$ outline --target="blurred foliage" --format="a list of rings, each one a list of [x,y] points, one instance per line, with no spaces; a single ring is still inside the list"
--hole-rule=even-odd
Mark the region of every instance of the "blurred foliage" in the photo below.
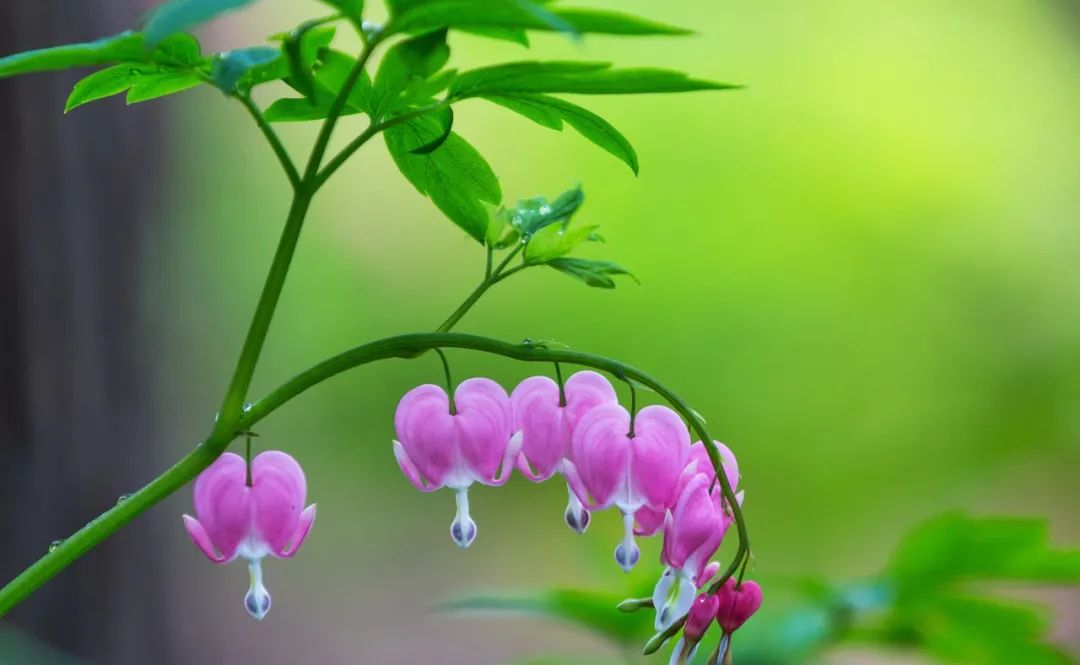
[[[905,538],[890,564],[872,580],[859,583],[835,583],[813,578],[779,581],[767,590],[764,609],[733,636],[736,665],[796,665],[812,661],[830,647],[849,642],[918,651],[942,661],[972,665],[1067,665],[1075,661],[1062,649],[1046,642],[1049,613],[1042,605],[1013,598],[993,585],[1018,581],[1034,584],[1080,584],[1080,550],[1057,550],[1050,548],[1045,520],[1016,518],[974,518],[954,513],[926,521]],[[471,595],[441,605],[442,610],[529,614],[563,620],[605,637],[628,659],[652,634],[652,610],[623,615],[614,609],[623,597],[609,592],[591,592],[566,589],[506,596]],[[719,631],[715,626],[698,651],[694,664],[703,664],[715,646]],[[796,605],[776,611],[773,597],[786,586],[795,592]],[[633,596],[646,596],[650,590],[637,587]],[[574,661],[550,660],[551,665],[568,665]]]

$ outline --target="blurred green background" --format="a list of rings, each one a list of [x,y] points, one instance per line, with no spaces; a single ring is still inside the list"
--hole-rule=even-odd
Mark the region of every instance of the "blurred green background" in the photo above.
[[[642,366],[682,392],[739,457],[758,572],[851,579],[879,569],[907,527],[942,510],[1048,515],[1057,543],[1078,542],[1080,431],[1080,12],[1069,1],[742,2],[597,0],[593,3],[695,28],[700,34],[686,39],[535,38],[532,56],[611,60],[619,64],[665,66],[748,87],[732,92],[589,100],[639,149],[641,177],[570,131],[558,135],[478,100],[458,109],[456,129],[489,157],[509,201],[583,184],[589,201],[578,221],[600,224],[608,243],[589,251],[632,268],[642,286],[625,281],[613,292],[594,291],[543,267],[497,286],[458,328],[506,339],[550,338]],[[178,646],[185,662],[453,663],[483,665],[556,652],[600,660],[611,652],[600,640],[537,620],[496,621],[431,613],[434,603],[469,590],[572,586],[603,589],[625,585],[610,555],[619,528],[614,515],[602,514],[582,539],[561,524],[565,490],[558,482],[536,487],[517,477],[507,487],[473,492],[479,539],[469,552],[458,551],[447,535],[454,504],[450,494],[420,495],[402,478],[390,450],[393,408],[405,390],[441,377],[436,359],[366,367],[322,385],[260,425],[258,444],[290,451],[304,464],[320,518],[298,559],[266,566],[275,608],[261,625],[242,612],[245,575],[239,566],[210,567],[177,526],[168,552]],[[228,378],[288,205],[281,174],[242,109],[207,88],[170,101],[172,157],[163,176],[170,230],[147,250],[142,293],[145,315],[161,333],[158,352],[169,360],[156,389],[170,409],[160,460],[176,459],[204,432]],[[483,252],[406,183],[377,141],[338,174],[313,208],[253,387],[257,395],[328,355],[372,338],[433,328],[468,294],[483,272]],[[320,11],[313,2],[267,2],[217,23],[205,37],[209,48],[246,46]],[[518,46],[454,35],[450,44],[457,67],[530,57]],[[462,352],[450,354],[457,376],[490,375],[509,388],[536,368]],[[1080,649],[1080,594],[1055,593],[1057,640]],[[284,127],[289,146],[307,150],[315,125]],[[640,578],[658,573],[656,544],[647,546]],[[186,490],[158,511],[191,511]],[[343,142],[363,126],[349,121],[337,133]]]

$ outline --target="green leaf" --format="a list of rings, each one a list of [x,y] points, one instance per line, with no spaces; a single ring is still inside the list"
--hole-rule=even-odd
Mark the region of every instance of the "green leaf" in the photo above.
[[[553,31],[575,34],[595,33],[625,35],[685,35],[690,31],[617,12],[553,8],[524,0],[427,0],[423,2],[391,2],[394,18],[390,25],[390,30],[412,32],[444,28],[457,28],[472,31],[484,29],[498,29],[518,32],[526,30]]]
[[[197,75],[190,72],[150,66],[124,65],[117,65],[96,72],[82,79],[74,86],[65,106],[65,113],[87,103],[128,91],[127,103],[132,104],[157,98],[189,89],[200,84],[203,80]]]
[[[336,8],[344,15],[351,18],[358,18],[362,16],[364,5],[364,0],[321,0],[325,3]]]
[[[306,22],[284,36],[282,48],[287,58],[289,71],[287,81],[291,86],[309,98],[315,98],[313,75],[313,70],[321,50],[329,46],[336,32],[336,27],[323,25],[318,20]]]
[[[21,74],[124,62],[150,62],[150,51],[145,48],[142,35],[134,32],[125,32],[114,36],[91,42],[59,46],[24,52],[0,58],[0,78]]]
[[[621,266],[612,262],[573,258],[555,258],[545,264],[563,273],[580,280],[592,287],[611,289],[615,287],[614,276],[625,275],[637,281],[630,272]]]
[[[446,42],[446,31],[443,29],[409,39],[398,44],[388,51],[381,64],[375,77],[371,99],[372,117],[381,118],[399,107],[398,100],[410,85],[421,84],[441,69],[449,59],[450,52]]]
[[[541,230],[531,238],[525,248],[524,256],[526,263],[537,264],[544,263],[558,257],[567,255],[581,243],[587,241],[593,241],[597,239],[596,231],[599,227],[595,225],[586,226],[575,228],[567,228],[557,225],[552,225]]]
[[[545,197],[536,197],[520,201],[512,208],[502,212],[514,229],[519,232],[521,236],[527,239],[545,227],[561,222],[565,225],[584,203],[584,194],[580,186],[565,192],[550,203]]]
[[[484,98],[520,114],[541,125],[552,129],[561,130],[564,121],[569,124],[587,139],[627,164],[636,175],[639,171],[639,164],[636,152],[626,137],[604,119],[582,107],[560,99],[544,95],[528,94],[524,95],[484,95]]]
[[[350,56],[335,50],[324,50],[314,68],[316,82],[322,91],[323,95],[316,95],[327,99],[327,106],[337,96],[356,64],[356,60]],[[365,70],[357,80],[349,94],[346,101],[347,108],[357,112],[371,112],[373,86],[370,78]]]
[[[651,633],[653,617],[648,611],[629,614],[618,612],[616,607],[622,599],[618,594],[574,589],[557,589],[513,596],[475,595],[454,600],[440,605],[438,609],[445,611],[478,611],[486,613],[494,612],[509,616],[524,614],[561,620],[589,630],[620,647],[637,646],[642,636]]]
[[[503,94],[542,93],[612,94],[668,93],[704,90],[730,89],[736,86],[695,79],[681,72],[651,68],[623,69],[611,69],[611,63],[554,61],[550,62],[524,61],[480,68],[459,74],[450,91],[451,97],[460,98]]]
[[[224,13],[251,4],[252,0],[171,0],[152,11],[145,26],[144,32],[148,43],[156,44],[176,33],[187,31]]]
[[[432,113],[432,117],[438,122],[442,128],[441,133],[436,139],[427,144],[418,147],[411,150],[412,154],[421,155],[428,154],[435,151],[444,144],[451,134],[454,118],[453,109],[448,106],[440,109]]]
[[[248,47],[218,54],[214,59],[211,71],[211,77],[215,85],[225,93],[230,94],[243,91],[255,83],[267,79],[258,71],[271,66],[282,60],[282,52],[278,49],[270,47]]]
[[[1049,545],[1049,533],[1045,520],[1032,518],[973,518],[958,514],[948,514],[925,523],[906,538],[897,552],[887,572],[896,585],[901,596],[925,593],[927,589],[961,582],[983,580],[1007,580],[1070,583],[1080,582],[1080,550],[1054,550]]]
[[[398,168],[420,193],[428,196],[444,214],[476,240],[484,242],[490,214],[483,203],[498,204],[502,195],[498,179],[482,156],[464,139],[452,131],[439,148],[427,154],[415,154],[415,150],[437,141],[443,132],[443,126],[438,120],[429,116],[422,116],[385,130],[385,142]]]
[[[482,37],[515,43],[527,47],[531,46],[527,31],[522,29],[490,27],[461,27],[460,31]]]

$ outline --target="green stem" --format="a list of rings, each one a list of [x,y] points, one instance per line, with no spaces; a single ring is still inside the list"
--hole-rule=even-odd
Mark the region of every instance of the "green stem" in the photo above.
[[[334,129],[347,102],[349,95],[363,73],[367,64],[381,40],[381,36],[376,36],[365,43],[362,51],[355,65],[348,75],[341,89],[328,110],[328,115],[323,124],[318,135],[304,174],[304,181],[312,184],[315,190],[325,179],[319,180],[318,173]]]
[[[449,363],[444,352],[437,347],[435,350],[441,361],[444,371],[445,383],[449,404],[449,411],[450,415],[457,415],[457,410],[454,398],[454,385],[452,379]]]
[[[629,387],[631,396],[630,421],[629,430],[626,436],[629,438],[635,438],[635,430],[634,426],[637,413],[637,393],[635,385],[632,381],[627,380],[626,382]]]
[[[221,408],[214,431],[215,439],[222,442],[222,447],[215,451],[220,454],[236,432],[235,424],[251,381],[296,248],[303,223],[311,201],[311,194],[302,186],[295,194],[277,249],[231,381]]]
[[[282,142],[273,127],[266,121],[264,116],[249,94],[245,94],[237,97],[252,117],[264,135],[282,166],[290,183],[295,191],[300,185],[300,175]]]
[[[443,100],[433,104],[398,115],[381,122],[373,123],[331,159],[323,169],[316,179],[316,187],[320,187],[327,180],[358,150],[369,140],[379,133],[393,127],[439,109],[450,104],[449,100]]]
[[[555,362],[554,365],[557,381],[559,392],[559,407],[565,407],[567,403],[564,380],[562,374],[560,362]]]
[[[466,299],[435,331],[440,332],[446,332],[453,328],[485,293],[492,286],[504,279],[502,272],[516,254],[522,250],[520,245],[508,254],[494,271],[489,270],[486,277]]]

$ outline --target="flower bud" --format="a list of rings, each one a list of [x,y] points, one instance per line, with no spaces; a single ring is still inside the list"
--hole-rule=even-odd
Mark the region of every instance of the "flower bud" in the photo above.
[[[734,579],[728,579],[717,593],[719,604],[716,615],[717,622],[726,633],[730,634],[742,626],[761,606],[763,597],[761,588],[756,582],[748,581],[738,585]]]
[[[687,639],[696,642],[702,638],[716,615],[720,605],[720,599],[715,595],[706,593],[698,596],[695,600],[689,611],[684,629]]]

